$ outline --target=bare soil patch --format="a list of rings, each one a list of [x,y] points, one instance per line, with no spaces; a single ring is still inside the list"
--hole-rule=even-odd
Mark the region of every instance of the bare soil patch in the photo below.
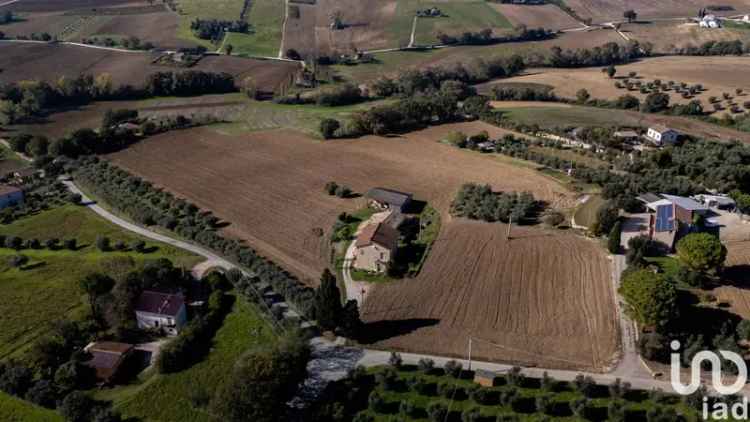
[[[477,359],[519,363],[524,365],[602,371],[611,364],[619,348],[618,334],[609,263],[604,253],[596,243],[570,234],[525,227],[514,227],[511,241],[506,240],[506,226],[460,219],[447,222],[418,278],[377,286],[370,292],[363,308],[363,316],[377,341],[374,346],[418,353],[432,353],[466,358],[469,337],[473,337],[472,358]]]
[[[143,3],[143,0],[23,0],[6,6],[0,7],[1,11],[10,10],[16,12],[48,12],[87,8],[93,8],[120,5],[125,5],[131,3]]]
[[[89,25],[80,32],[80,38],[89,37],[118,35],[127,37],[136,36],[144,42],[148,41],[161,48],[173,49],[196,46],[196,43],[178,38],[176,34],[179,26],[179,17],[171,12],[163,11],[158,13],[136,14],[130,14],[104,17]]]
[[[514,26],[525,25],[529,28],[543,28],[551,30],[556,30],[580,27],[581,24],[554,4],[534,5],[524,5],[502,4],[492,2],[490,5],[511,21]]]
[[[83,73],[97,75],[109,72],[115,84],[129,84],[140,87],[148,74],[161,71],[180,71],[176,68],[152,65],[151,61],[156,57],[152,54],[139,52],[122,52],[70,45],[31,43],[0,42],[0,84],[32,78],[49,82],[58,80],[61,76],[76,77]],[[239,83],[245,76],[253,76],[260,90],[273,91],[282,84],[286,83],[298,67],[297,63],[242,58],[230,56],[207,56],[190,69],[217,72],[226,72],[232,74]]]
[[[299,17],[294,19],[291,15],[287,21],[285,33],[285,49],[292,48],[304,55],[327,55],[335,52],[350,53],[356,50],[367,50],[398,46],[388,42],[392,39],[388,30],[396,10],[396,0],[381,1],[371,0],[319,0],[313,4],[293,4],[299,8]],[[340,12],[346,27],[340,30],[330,30],[330,16],[335,10]]]
[[[230,234],[246,240],[262,253],[278,261],[308,283],[315,284],[322,269],[328,265],[330,253],[326,240],[333,222],[341,211],[352,211],[362,205],[361,200],[344,200],[329,196],[322,191],[328,180],[347,185],[357,192],[363,192],[374,186],[382,186],[414,193],[417,198],[428,201],[444,214],[457,189],[465,182],[489,183],[499,190],[530,191],[538,198],[560,207],[570,207],[574,202],[574,195],[555,182],[531,169],[509,165],[491,157],[461,150],[437,142],[452,130],[461,130],[470,135],[486,129],[494,137],[506,132],[489,125],[475,122],[429,128],[400,137],[368,137],[354,140],[316,141],[296,132],[280,130],[254,133],[242,136],[227,136],[205,129],[179,131],[154,137],[111,156],[114,162],[190,200],[232,223],[226,230]],[[313,229],[321,229],[326,233],[319,237]]]

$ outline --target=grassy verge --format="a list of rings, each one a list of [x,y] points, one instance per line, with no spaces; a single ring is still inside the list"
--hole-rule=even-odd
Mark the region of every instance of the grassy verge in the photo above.
[[[575,221],[577,225],[588,227],[592,227],[596,223],[598,210],[606,201],[599,195],[591,195],[588,200],[577,209],[574,215]]]
[[[63,422],[63,417],[51,410],[43,408],[6,394],[0,391],[0,413],[4,422]]]
[[[115,408],[122,412],[125,417],[131,417],[154,421],[186,421],[197,422],[215,420],[199,404],[209,398],[228,377],[236,361],[246,350],[276,340],[273,332],[257,310],[243,299],[238,297],[232,310],[215,336],[211,350],[205,360],[182,372],[166,375],[162,375],[149,372],[142,374],[140,379],[133,384],[97,392],[96,397],[114,401]]]
[[[12,151],[0,143],[0,176],[4,176],[5,174],[29,167],[29,163],[23,160],[19,157]]]
[[[588,167],[597,168],[610,166],[607,162],[593,156],[588,155],[584,152],[579,153],[575,150],[538,146],[530,146],[529,150],[534,151],[549,156],[557,157],[565,161],[586,165]]]
[[[644,259],[649,263],[657,265],[663,273],[666,276],[675,280],[679,280],[681,278],[677,277],[681,265],[677,258],[666,256],[664,257],[648,257]],[[686,285],[681,287],[689,288],[693,288]]]
[[[420,271],[429,254],[433,244],[439,234],[441,225],[440,213],[428,204],[419,216],[421,230],[415,242],[422,251],[421,256],[418,261],[409,264],[409,274],[413,277],[417,275]]]
[[[619,110],[611,109],[602,109],[591,107],[579,107],[575,106],[565,107],[523,107],[507,109],[498,109],[503,113],[503,117],[516,122],[529,125],[535,124],[544,129],[550,129],[558,127],[575,126],[591,126],[608,127],[631,126],[641,126],[641,121]]]
[[[75,251],[65,249],[55,250],[44,249],[19,251],[30,259],[24,267],[14,269],[8,261],[20,252],[0,247],[0,295],[4,298],[0,310],[5,317],[0,319],[0,358],[23,357],[25,351],[37,339],[46,333],[54,322],[63,318],[74,318],[86,310],[78,281],[89,273],[99,271],[118,277],[140,267],[148,260],[167,258],[188,269],[203,259],[168,245],[152,242],[127,232],[99,217],[86,208],[68,205],[23,218],[9,225],[2,226],[3,234],[11,236],[16,235],[24,239],[37,238],[43,241],[52,237],[61,239],[76,238],[79,246]],[[139,253],[132,251],[101,252],[94,245],[97,235],[109,236],[114,242],[119,240],[129,243],[135,240],[145,240],[147,253]]]

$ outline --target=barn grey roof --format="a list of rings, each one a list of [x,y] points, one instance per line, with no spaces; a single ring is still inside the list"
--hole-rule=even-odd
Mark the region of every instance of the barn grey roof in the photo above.
[[[411,200],[412,196],[411,194],[406,193],[384,188],[377,187],[369,190],[365,195],[368,198],[379,202],[384,203],[398,207],[402,206]]]
[[[651,192],[647,192],[638,196],[637,199],[647,204],[656,202],[662,199],[663,198],[656,194]]]
[[[176,317],[184,305],[184,297],[180,294],[170,294],[151,291],[144,291],[139,298],[135,307],[136,312],[144,312],[164,316]]]
[[[662,197],[673,203],[683,209],[690,211],[704,211],[709,210],[707,206],[698,202],[695,200],[690,198],[672,195],[662,194]]]

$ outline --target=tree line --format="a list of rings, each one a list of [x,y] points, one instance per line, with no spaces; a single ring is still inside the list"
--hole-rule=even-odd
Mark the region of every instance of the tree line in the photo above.
[[[441,32],[436,33],[436,37],[441,44],[450,45],[456,44],[467,45],[487,45],[511,42],[540,41],[555,38],[555,32],[540,28],[528,29],[525,25],[521,25],[515,32],[509,35],[495,36],[492,29],[488,28],[474,32],[468,31],[464,32],[459,35],[451,35]]]
[[[228,20],[206,19],[196,19],[190,23],[190,28],[197,37],[201,39],[211,40],[217,42],[221,40],[225,32],[247,33],[250,32],[250,26],[247,22],[239,20],[232,21]]]
[[[127,84],[115,87],[109,74],[101,74],[95,77],[89,74],[82,74],[74,78],[62,77],[53,83],[32,80],[22,81],[0,85],[0,123],[11,124],[23,121],[31,117],[38,116],[44,111],[65,106],[77,106],[100,100],[121,100],[145,98],[155,96],[184,96],[232,92],[236,91],[233,76],[229,74],[191,70],[182,72],[159,72],[149,75],[139,88]]]

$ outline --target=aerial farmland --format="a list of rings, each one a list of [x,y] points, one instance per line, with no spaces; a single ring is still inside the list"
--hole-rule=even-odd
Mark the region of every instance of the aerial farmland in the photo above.
[[[73,422],[290,421],[701,420],[701,406],[730,405],[750,390],[741,385],[736,395],[709,394],[710,388],[687,396],[670,381],[676,370],[687,380],[698,351],[736,353],[739,372],[750,354],[750,67],[750,1],[485,0],[0,0],[0,290],[6,299],[0,308],[0,420]]]

